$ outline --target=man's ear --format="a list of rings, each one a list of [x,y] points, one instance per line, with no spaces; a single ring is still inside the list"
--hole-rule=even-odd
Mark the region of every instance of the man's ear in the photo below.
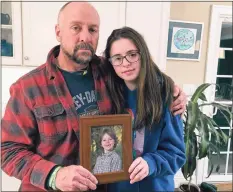
[[[61,40],[61,32],[59,24],[56,24],[55,28],[56,38],[59,43]]]

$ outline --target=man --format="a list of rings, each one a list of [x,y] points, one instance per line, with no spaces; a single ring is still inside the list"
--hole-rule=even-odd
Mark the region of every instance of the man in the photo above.
[[[11,96],[6,108],[5,114],[2,120],[2,169],[9,175],[22,180],[20,191],[39,191],[53,189],[58,189],[64,191],[84,191],[96,189],[97,180],[92,173],[79,165],[79,151],[78,132],[79,134],[78,116],[98,114],[107,114],[111,112],[111,104],[104,80],[106,79],[101,75],[99,67],[101,59],[95,55],[99,37],[99,30],[100,20],[97,12],[89,3],[75,2],[71,2],[64,5],[59,13],[58,22],[55,29],[57,39],[61,45],[53,48],[48,55],[47,62],[36,69],[20,78],[17,82],[12,85],[10,89]],[[173,110],[177,113],[183,113],[186,96],[176,87],[175,96],[180,95],[173,104]]]

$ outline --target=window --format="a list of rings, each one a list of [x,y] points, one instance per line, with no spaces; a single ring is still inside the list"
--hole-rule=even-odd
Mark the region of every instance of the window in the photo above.
[[[207,59],[206,78],[206,82],[216,84],[216,89],[214,88],[209,92],[209,96],[212,101],[227,105],[233,114],[232,100],[233,96],[233,46],[232,23],[232,6],[218,6],[214,5],[212,10],[211,23],[210,27],[208,52]],[[214,169],[212,175],[207,179],[203,176],[203,180],[220,182],[221,181],[232,181],[232,142],[230,138],[227,144],[220,145],[220,160],[217,154],[212,153],[212,163],[216,165],[219,163],[220,164],[220,168],[218,172]],[[213,115],[213,119],[219,124],[222,131],[228,135],[229,135],[232,128],[223,118],[225,114],[223,114],[218,111],[209,110]],[[202,173],[206,176],[210,169],[210,163],[208,159],[205,159],[204,165],[204,169]],[[232,126],[232,118],[230,123]],[[213,140],[216,138],[210,138]]]

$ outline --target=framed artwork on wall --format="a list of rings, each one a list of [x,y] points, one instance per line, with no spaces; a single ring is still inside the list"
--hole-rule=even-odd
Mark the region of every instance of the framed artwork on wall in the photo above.
[[[106,115],[84,116],[80,117],[80,165],[87,169],[95,175],[97,179],[99,184],[115,182],[129,179],[129,175],[128,170],[133,160],[132,153],[132,118],[130,114],[120,114],[118,115]]]
[[[168,39],[167,54],[167,59],[181,60],[185,60],[198,61],[200,60],[202,41],[202,37],[204,25],[204,24],[205,23],[174,20],[170,20],[169,23]]]

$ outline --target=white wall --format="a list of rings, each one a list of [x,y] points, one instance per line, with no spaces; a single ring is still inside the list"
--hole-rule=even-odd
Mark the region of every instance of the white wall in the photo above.
[[[36,66],[40,64],[45,62],[48,53],[51,49],[51,48],[60,43],[56,40],[55,31],[55,26],[57,22],[57,15],[60,9],[66,2],[24,2],[22,3],[23,35],[23,54],[29,58],[28,60],[23,60],[24,64],[27,65]],[[97,51],[96,52],[97,55],[101,55],[106,45],[107,37],[109,36],[113,29],[121,27],[125,24],[125,2],[90,2],[97,10],[99,14],[101,19],[100,26],[100,34]],[[34,22],[36,18],[38,21]],[[43,14],[40,12],[43,11]]]
[[[168,28],[170,13],[170,2],[127,2],[126,7],[127,7],[126,18],[126,25],[131,27],[135,29],[142,34],[148,46],[153,59],[160,68],[160,69],[165,71],[166,67],[167,40]]]

